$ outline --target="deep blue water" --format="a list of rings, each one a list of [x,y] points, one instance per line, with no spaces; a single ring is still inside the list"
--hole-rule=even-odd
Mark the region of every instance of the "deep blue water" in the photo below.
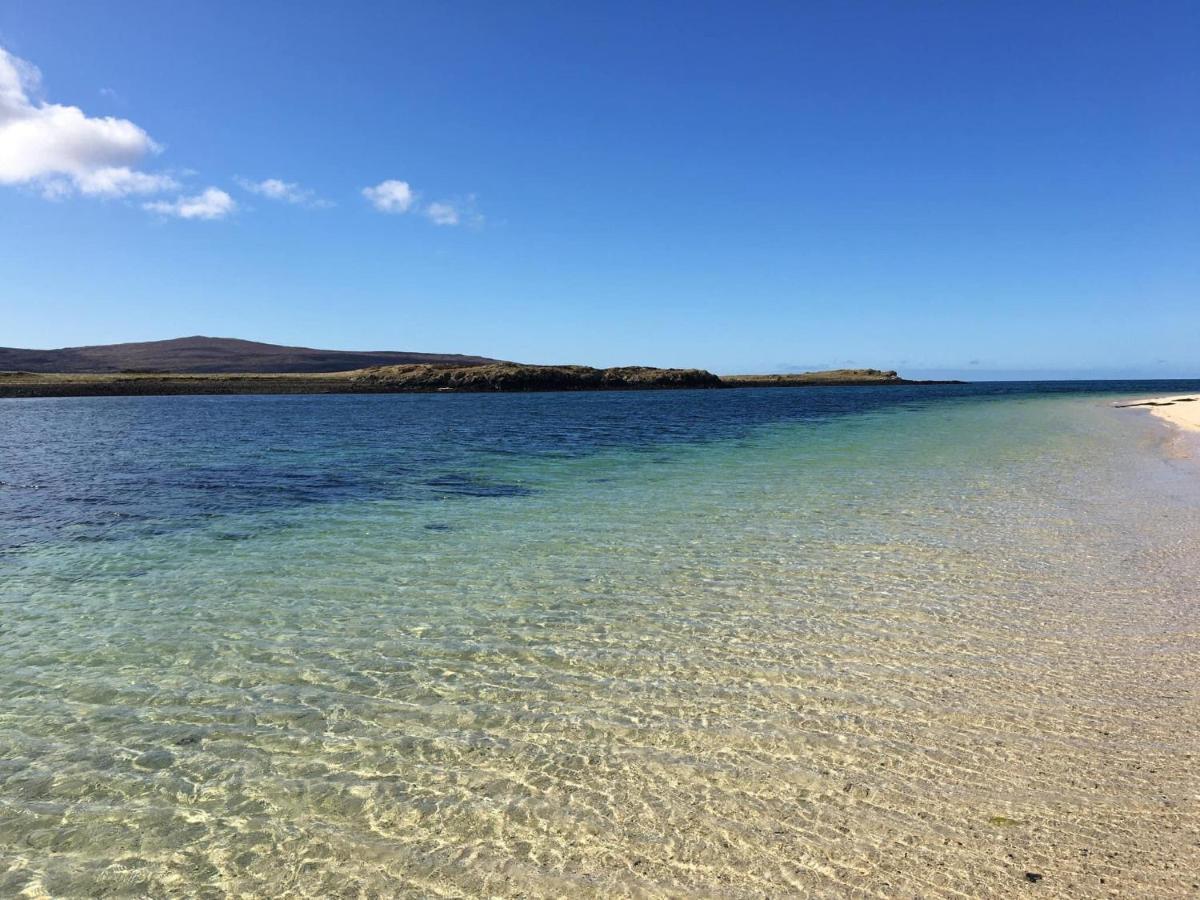
[[[385,499],[418,503],[457,497],[493,498],[526,496],[537,488],[498,480],[488,474],[496,457],[548,458],[581,456],[616,449],[662,454],[673,445],[736,437],[762,425],[801,420],[819,423],[839,416],[960,401],[1054,394],[1155,394],[1200,389],[1200,381],[1009,382],[901,387],[783,388],[630,392],[430,395],[196,396],[0,400],[0,553],[59,539],[91,541],[159,533],[225,514],[350,500]]]

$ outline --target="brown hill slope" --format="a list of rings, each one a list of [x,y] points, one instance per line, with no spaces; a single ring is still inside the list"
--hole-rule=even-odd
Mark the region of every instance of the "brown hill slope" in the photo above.
[[[113,373],[129,370],[188,373],[311,373],[346,371],[374,366],[424,364],[462,367],[493,363],[497,360],[476,356],[388,351],[342,351],[283,346],[236,339],[193,336],[171,340],[40,350],[0,348],[0,371],[21,371],[39,373]]]

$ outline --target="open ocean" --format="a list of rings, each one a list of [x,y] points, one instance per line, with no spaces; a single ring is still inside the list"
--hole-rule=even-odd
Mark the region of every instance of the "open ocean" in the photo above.
[[[552,394],[105,398],[0,401],[0,896],[55,897],[548,897],[981,896],[1036,890],[1048,896],[1194,896],[1200,874],[1200,454],[1143,412],[1112,409],[1113,399],[1200,389],[1200,382],[1102,382]]]

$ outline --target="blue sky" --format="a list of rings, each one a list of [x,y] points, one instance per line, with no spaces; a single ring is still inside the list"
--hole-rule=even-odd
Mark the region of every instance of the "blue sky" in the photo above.
[[[468,352],[533,362],[695,365],[729,373],[858,364],[973,375],[1200,375],[1200,3],[367,3],[75,2],[10,0],[0,7],[0,44],[10,65],[0,68],[0,345],[48,347],[208,334],[323,347]]]

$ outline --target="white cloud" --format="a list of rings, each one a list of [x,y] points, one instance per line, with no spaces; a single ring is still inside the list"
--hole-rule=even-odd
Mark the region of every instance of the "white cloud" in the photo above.
[[[408,182],[397,180],[386,180],[377,185],[361,189],[363,195],[378,211],[399,214],[413,212],[422,215],[438,226],[455,226],[463,224],[478,228],[484,223],[484,217],[475,209],[475,195],[469,195],[451,200],[433,201],[426,204],[418,204],[418,196]]]
[[[0,184],[29,184],[39,186],[47,197],[61,197],[73,192],[106,197],[151,193],[178,187],[171,176],[139,172],[130,165],[162,150],[141,127],[126,119],[87,116],[80,108],[34,100],[40,85],[40,74],[35,67],[0,48]]]
[[[270,178],[256,182],[240,178],[236,181],[242,188],[250,192],[270,199],[297,205],[313,207],[326,207],[333,204],[317,197],[314,191],[305,188],[294,182],[286,182],[280,179]]]
[[[136,165],[163,150],[143,128],[125,118],[88,116],[78,107],[45,102],[40,95],[40,74],[36,67],[0,48],[0,185],[24,185],[36,188],[49,200],[78,195],[106,198],[155,195],[181,191],[180,180],[192,173],[175,170],[172,174],[141,171]],[[395,214],[418,213],[438,226],[480,225],[484,218],[474,210],[474,197],[420,204],[417,194],[407,181],[389,179],[360,191],[378,211]],[[226,191],[210,186],[197,194],[144,202],[143,208],[156,214],[187,219],[221,219],[236,211],[239,205]],[[315,208],[333,205],[297,183],[269,177],[261,181],[237,180],[242,189],[275,201]],[[101,96],[118,100],[117,93],[108,88],[100,88]]]
[[[460,214],[454,205],[444,202],[433,202],[426,207],[425,214],[435,225],[456,225],[460,223]]]
[[[434,201],[424,207],[423,214],[433,223],[440,226],[453,226],[462,225],[475,228],[481,227],[485,220],[483,215],[476,209],[476,198],[473,193],[464,197],[460,197],[450,201]]]
[[[378,211],[389,213],[404,213],[409,211],[415,203],[415,195],[408,182],[396,180],[386,180],[375,186],[364,188],[361,192]]]
[[[237,204],[229,194],[222,190],[210,186],[198,195],[187,197],[182,196],[173,201],[156,201],[142,204],[146,210],[166,216],[171,216],[186,219],[199,219],[210,220],[223,218],[236,210]]]
[[[109,167],[84,173],[76,177],[75,183],[80,192],[84,194],[115,197],[130,194],[151,194],[176,189],[180,186],[173,177],[163,174],[144,173],[125,167]]]

